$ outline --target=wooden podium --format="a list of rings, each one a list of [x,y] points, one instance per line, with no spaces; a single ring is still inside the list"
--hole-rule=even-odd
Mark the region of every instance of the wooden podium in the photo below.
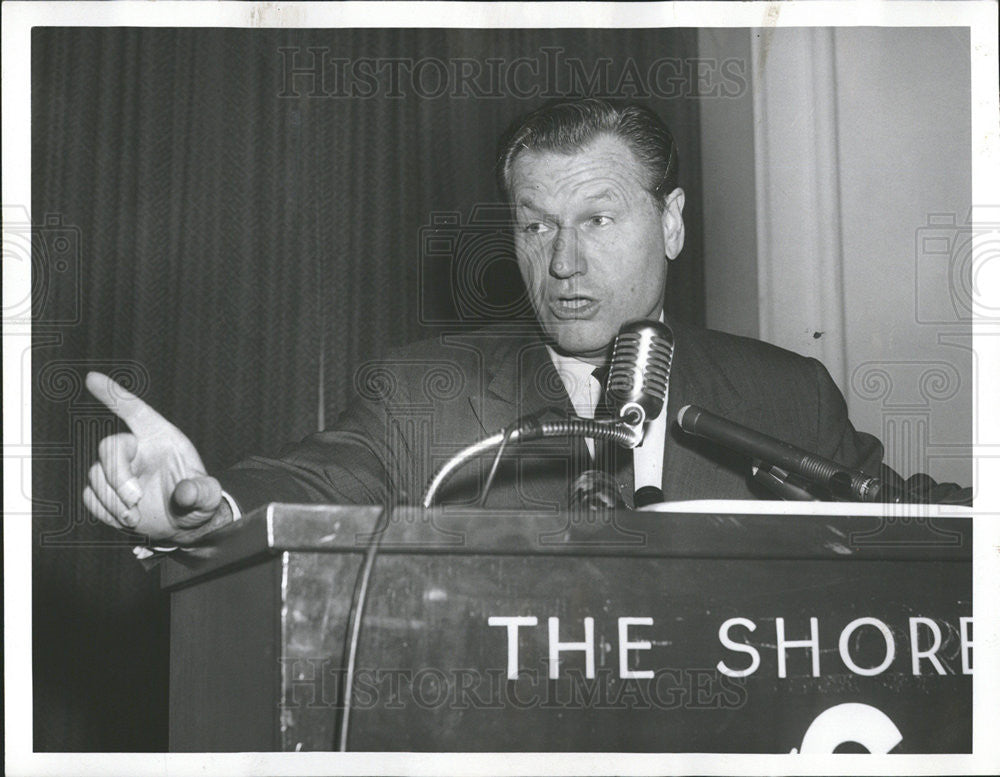
[[[175,751],[281,751],[334,749],[343,705],[347,631],[367,551],[374,556],[357,641],[347,742],[350,750],[475,751],[842,752],[971,752],[972,727],[972,517],[966,508],[722,502],[661,506],[656,511],[579,514],[482,510],[270,505],[214,536],[206,558],[167,559],[161,577],[171,601],[170,748]]]

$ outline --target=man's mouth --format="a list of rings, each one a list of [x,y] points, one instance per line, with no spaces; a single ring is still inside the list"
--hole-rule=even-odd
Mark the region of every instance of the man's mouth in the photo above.
[[[584,295],[567,295],[553,298],[550,304],[551,311],[559,318],[579,318],[588,317],[595,312],[598,304],[595,299]]]

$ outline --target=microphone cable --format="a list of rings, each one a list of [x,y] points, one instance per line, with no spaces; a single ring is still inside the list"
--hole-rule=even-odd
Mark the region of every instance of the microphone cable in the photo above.
[[[349,731],[354,679],[361,627],[367,600],[374,564],[382,538],[388,528],[392,513],[392,508],[387,506],[382,513],[365,552],[364,558],[355,583],[345,637],[345,647],[344,651],[345,665],[341,697],[340,712],[334,734],[334,749],[341,752],[346,752]]]
[[[486,481],[483,487],[480,498],[477,503],[477,507],[484,507],[489,492],[491,488],[501,460],[515,427],[500,430],[504,437],[498,447],[489,473]]]

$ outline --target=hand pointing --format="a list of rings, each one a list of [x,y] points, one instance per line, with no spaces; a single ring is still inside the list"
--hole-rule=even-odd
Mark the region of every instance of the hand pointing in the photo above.
[[[221,487],[218,481],[207,474],[199,454],[190,441],[182,432],[147,404],[107,376],[91,371],[86,378],[86,386],[92,394],[127,424],[131,432],[108,436],[100,442],[98,458],[89,471],[89,483],[83,493],[84,505],[100,520],[116,528],[129,528],[153,538],[181,544],[192,541],[231,520],[231,512],[221,498]]]

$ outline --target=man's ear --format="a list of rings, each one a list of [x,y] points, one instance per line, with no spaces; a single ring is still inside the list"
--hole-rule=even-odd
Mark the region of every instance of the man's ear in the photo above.
[[[666,257],[671,260],[678,256],[684,244],[685,230],[682,214],[685,198],[683,190],[677,187],[667,196],[661,217],[661,222],[663,230]]]

